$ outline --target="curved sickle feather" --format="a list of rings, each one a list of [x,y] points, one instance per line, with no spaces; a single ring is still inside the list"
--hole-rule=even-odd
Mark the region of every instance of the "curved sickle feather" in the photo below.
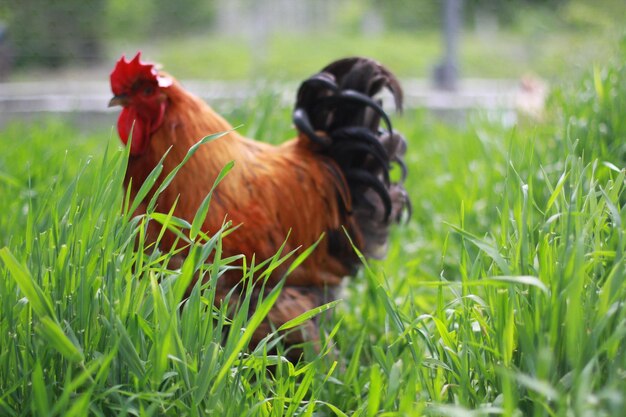
[[[372,151],[371,147],[364,143],[354,142],[356,143],[348,143],[342,142],[332,147],[332,152],[338,156],[339,160],[343,154],[350,154],[356,152],[361,152],[373,158],[373,161],[377,163],[379,166],[385,182],[387,184],[389,184],[389,168],[387,162],[383,157],[376,153]]]
[[[385,211],[384,214],[384,221],[388,222],[391,213],[392,203],[389,193],[381,181],[367,171],[359,169],[345,171],[345,178],[350,182],[354,182],[369,186],[372,190],[378,194],[384,206]]]
[[[336,105],[340,104],[342,99],[346,99],[353,102],[365,105],[373,109],[384,121],[389,132],[393,132],[391,121],[386,113],[378,103],[366,95],[353,90],[343,90],[338,94],[321,98],[320,101],[330,102],[331,104]]]
[[[331,139],[327,137],[321,138],[323,137],[318,136],[311,125],[309,118],[306,112],[302,108],[297,108],[293,113],[293,121],[298,130],[305,134],[312,141],[326,148],[332,143]]]

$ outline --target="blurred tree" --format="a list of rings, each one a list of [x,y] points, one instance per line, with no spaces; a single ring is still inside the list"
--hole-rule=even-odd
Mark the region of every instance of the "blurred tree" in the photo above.
[[[107,37],[130,39],[148,36],[152,28],[153,4],[152,0],[136,0],[132,1],[122,0],[107,0],[106,5],[106,12],[105,16]]]
[[[99,60],[102,54],[102,29],[104,24],[103,15],[106,0],[57,0],[53,1],[45,0],[9,0],[9,10],[7,14],[8,26],[8,36],[14,47],[14,59],[16,66],[37,65],[56,67],[68,62],[89,63]]]
[[[407,31],[414,32],[415,30],[432,29],[438,28],[441,24],[441,1],[423,0],[373,0],[373,4],[383,15],[385,22],[386,28],[391,31]]]
[[[514,24],[519,16],[521,11],[525,9],[543,10],[545,12],[560,12],[564,11],[579,19],[587,18],[590,14],[589,20],[598,14],[597,10],[599,6],[605,9],[610,8],[611,5],[623,2],[623,0],[598,0],[591,2],[584,0],[463,0],[465,22],[471,26],[481,25],[485,20],[481,17],[490,16],[500,25],[508,26]],[[392,31],[413,31],[423,29],[429,30],[438,28],[442,23],[442,1],[424,0],[369,0],[384,16],[386,28]],[[577,6],[570,8],[570,4]]]
[[[584,0],[569,0],[561,9],[561,16],[563,21],[571,28],[586,31],[606,28],[616,24],[622,28],[626,9],[626,5],[624,0],[597,0],[593,2],[589,2]]]
[[[215,0],[181,0],[174,2],[170,0],[153,0],[153,29],[162,33],[169,30],[186,31],[200,29],[207,29],[211,27],[215,13]]]
[[[169,36],[187,33],[196,30],[210,29],[214,23],[216,0],[180,0],[175,2],[170,0],[135,0],[131,2],[124,0],[107,0],[106,11],[107,31],[115,36],[121,36],[125,38]]]
[[[7,31],[6,25],[0,19],[0,81],[3,81],[9,75],[12,68],[13,52],[12,47],[8,40]]]
[[[490,14],[496,17],[500,24],[507,25],[514,23],[516,17],[521,8],[532,7],[546,7],[554,10],[570,0],[509,0],[505,1],[501,0],[465,0],[465,8],[467,11],[466,15],[470,20],[478,14]]]

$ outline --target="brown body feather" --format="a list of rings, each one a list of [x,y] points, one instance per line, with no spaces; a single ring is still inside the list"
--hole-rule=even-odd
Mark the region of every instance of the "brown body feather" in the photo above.
[[[328,230],[339,230],[346,220],[342,218],[337,195],[341,185],[330,167],[332,160],[317,155],[308,140],[293,139],[277,147],[248,139],[234,131],[200,147],[191,159],[187,162],[157,199],[157,211],[166,212],[179,200],[173,215],[191,221],[223,166],[234,160],[235,166],[217,188],[203,228],[208,233],[218,231],[226,218],[241,227],[226,237],[223,244],[225,256],[241,254],[263,260],[273,256],[288,237],[285,252],[312,245]],[[146,152],[140,156],[130,158],[125,184],[132,183],[131,192],[135,195],[151,171],[170,147],[159,182],[181,162],[191,146],[208,134],[232,131],[232,126],[201,100],[185,91],[176,81],[167,91],[170,104],[162,125],[152,136]],[[288,283],[301,286],[337,285],[342,277],[349,272],[330,256],[322,241],[322,248],[316,252],[288,279]],[[174,245],[175,235],[167,233],[160,242],[166,250]],[[222,283],[229,288],[241,279],[234,272]],[[137,215],[145,209],[141,206]]]
[[[367,256],[380,256],[386,245],[389,224],[397,222],[409,203],[401,183],[390,183],[388,176],[391,162],[401,163],[406,146],[403,138],[387,126],[387,130],[379,128],[380,120],[388,121],[387,116],[368,99],[384,87],[389,88],[400,106],[402,97],[399,84],[385,68],[370,60],[354,58],[336,62],[304,83],[299,91],[294,120],[300,132],[296,138],[277,146],[251,140],[234,131],[199,148],[157,200],[157,211],[168,212],[177,200],[174,216],[191,221],[222,168],[230,161],[235,161],[234,167],[216,189],[203,229],[210,234],[220,229],[225,219],[240,227],[223,239],[224,256],[241,254],[261,260],[274,256],[286,239],[285,252],[313,245],[324,232],[326,237],[308,259],[287,278],[284,291],[268,318],[276,327],[324,301],[326,289],[336,287],[345,276],[354,273],[359,262],[344,231],[348,231],[354,244]],[[130,158],[125,182],[135,195],[151,171],[170,147],[159,182],[182,161],[191,146],[207,135],[231,130],[232,126],[201,100],[185,91],[175,80],[172,85],[164,89],[168,104],[162,123],[152,135],[144,153]],[[224,294],[242,277],[232,270],[220,279],[219,294]],[[175,243],[175,236],[166,233],[161,242],[162,249],[170,249]],[[292,342],[315,338],[315,327],[308,323],[308,334],[288,340]],[[259,341],[270,328],[266,322],[254,338]],[[151,225],[149,230],[154,240],[158,232],[157,225]],[[283,268],[270,279],[270,284],[283,275]],[[341,91],[349,91],[349,97],[344,98]],[[137,215],[146,209],[140,205]]]

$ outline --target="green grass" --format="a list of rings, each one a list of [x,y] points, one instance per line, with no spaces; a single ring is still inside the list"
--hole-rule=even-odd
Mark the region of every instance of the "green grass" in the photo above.
[[[165,69],[180,78],[235,80],[265,78],[270,79],[301,80],[304,74],[316,73],[325,64],[341,57],[358,55],[372,57],[382,62],[393,64],[395,74],[404,78],[431,78],[434,67],[443,57],[443,42],[438,31],[427,30],[414,33],[386,33],[379,36],[347,35],[339,33],[278,35],[269,37],[263,52],[263,59],[255,62],[253,47],[245,38],[235,38],[211,34],[129,42],[111,41],[108,48],[111,62],[122,53],[134,54],[136,50],[142,50],[148,59],[161,63]],[[551,80],[560,80],[564,75],[577,76],[592,62],[605,60],[610,54],[614,36],[613,31],[587,31],[555,30],[537,24],[525,31],[505,29],[481,34],[467,29],[460,40],[459,71],[462,77],[495,78],[518,78],[530,73]]]
[[[228,224],[214,237],[198,234],[190,243],[193,249],[180,271],[169,271],[163,266],[172,254],[144,251],[143,233],[146,221],[157,221],[179,229],[193,226],[150,211],[146,217],[132,219],[121,209],[132,203],[125,198],[121,187],[126,155],[108,131],[83,135],[56,121],[28,127],[14,125],[0,133],[6,145],[0,157],[0,322],[0,414],[9,416],[42,415],[240,416],[323,415],[388,416],[411,415],[462,416],[494,415],[521,416],[621,415],[626,397],[626,331],[624,243],[624,170],[611,132],[622,132],[621,104],[626,96],[626,79],[619,61],[586,76],[577,88],[554,95],[544,122],[522,120],[514,127],[503,127],[496,115],[472,115],[463,127],[446,126],[421,111],[408,111],[395,124],[410,140],[408,189],[415,209],[411,222],[394,230],[387,260],[372,263],[348,282],[340,303],[322,318],[326,335],[321,353],[308,352],[305,360],[294,365],[266,351],[278,342],[274,335],[254,350],[246,348],[250,334],[274,301],[276,293],[268,295],[249,319],[250,298],[244,299],[235,315],[213,308],[212,284],[229,260],[220,258],[220,234],[228,233]],[[230,115],[245,133],[264,138],[285,138],[292,135],[287,109],[277,109],[269,95]],[[180,304],[182,293],[194,272],[207,274],[207,284],[195,287],[187,303]],[[249,259],[244,286],[258,278],[259,265]],[[583,128],[564,121],[583,118],[607,129]],[[276,257],[268,265],[299,260]]]

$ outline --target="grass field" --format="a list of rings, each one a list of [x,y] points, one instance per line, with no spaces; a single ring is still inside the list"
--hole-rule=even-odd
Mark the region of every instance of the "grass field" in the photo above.
[[[626,270],[624,260],[624,145],[626,137],[626,57],[589,70],[583,81],[554,94],[542,122],[522,119],[513,127],[503,126],[498,115],[472,115],[463,127],[446,126],[421,111],[408,111],[395,124],[410,139],[408,188],[415,211],[410,223],[395,230],[387,260],[370,264],[348,282],[341,300],[324,319],[324,348],[295,365],[265,352],[277,339],[269,338],[254,351],[246,347],[252,331],[267,312],[276,294],[270,294],[248,319],[246,299],[236,316],[226,319],[223,311],[212,309],[211,283],[228,260],[220,258],[220,237],[196,235],[191,255],[180,271],[167,271],[163,266],[170,254],[143,255],[143,231],[147,218],[131,218],[121,209],[133,203],[126,200],[121,186],[126,155],[111,132],[78,133],[59,120],[26,126],[15,124],[0,132],[4,145],[0,161],[0,403],[2,416],[292,416],[422,416],[618,416],[626,404]],[[258,137],[290,137],[289,111],[266,99],[233,116],[245,132]],[[200,268],[212,278],[204,287],[196,287],[182,309],[178,303],[189,279]],[[202,264],[213,253],[214,264]],[[186,226],[170,219],[172,227]],[[252,264],[246,277],[255,275]]]

